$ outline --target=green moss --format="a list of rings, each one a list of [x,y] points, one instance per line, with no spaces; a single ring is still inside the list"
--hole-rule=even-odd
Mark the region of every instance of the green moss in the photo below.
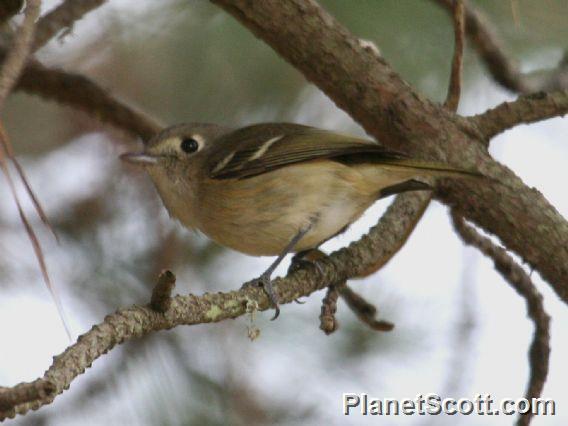
[[[223,306],[225,310],[232,310],[238,307],[240,304],[236,299],[233,299],[226,301]]]
[[[224,312],[219,305],[211,305],[210,309],[206,312],[205,317],[210,320],[214,321]]]

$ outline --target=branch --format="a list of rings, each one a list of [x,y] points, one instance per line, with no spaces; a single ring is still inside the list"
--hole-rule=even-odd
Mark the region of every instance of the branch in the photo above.
[[[328,286],[326,294],[322,302],[320,317],[320,329],[327,335],[331,334],[337,330],[339,326],[338,322],[335,316],[337,309],[337,301],[339,294],[337,284]]]
[[[412,90],[379,54],[376,50],[368,48],[368,43],[352,35],[314,0],[299,0],[250,2],[246,0],[210,0],[231,14],[255,34],[266,42],[285,59],[301,71],[306,78],[318,86],[339,106],[352,114],[368,132],[379,138],[385,144],[404,149],[409,136],[407,130],[423,125],[423,132],[431,133],[428,123],[424,123],[423,100],[416,98]],[[441,107],[429,103],[430,108],[444,114]]]
[[[496,82],[505,88],[517,93],[530,93],[540,91],[568,90],[568,62],[566,58],[561,61],[557,68],[549,70],[532,73],[523,74],[515,61],[511,59],[498,36],[486,17],[472,6],[470,1],[466,8],[466,27],[467,35]],[[453,12],[453,0],[432,0],[449,12]]]
[[[133,306],[122,309],[106,317],[103,322],[78,338],[77,342],[55,358],[53,363],[42,378],[30,383],[22,383],[10,388],[0,388],[0,421],[42,406],[51,403],[55,397],[69,387],[72,381],[101,356],[119,344],[161,330],[170,329],[179,325],[191,325],[215,322],[244,315],[253,307],[259,310],[271,309],[272,305],[262,289],[248,287],[236,292],[181,296],[172,297],[169,309],[162,314],[147,306]],[[388,258],[399,249],[399,240],[406,238],[407,230],[413,223],[412,218],[420,213],[425,197],[423,193],[408,193],[399,196],[389,207],[377,225],[372,228],[368,234],[359,240],[319,261],[320,268],[300,269],[274,281],[280,304],[285,304],[324,288],[330,283],[340,283],[358,275],[381,257]],[[36,392],[37,398],[22,400],[19,395],[32,395],[28,389],[38,383],[54,391],[46,392],[41,396]]]
[[[163,270],[160,274],[156,285],[153,290],[150,305],[151,308],[156,311],[162,313],[166,312],[171,307],[171,294],[174,288],[176,279],[175,275],[170,270]]]
[[[393,250],[387,255],[377,257],[374,262],[368,264],[366,268],[362,269],[356,278],[364,278],[374,274],[390,261],[395,254],[401,249],[408,239],[422,217],[432,199],[432,193],[422,193],[420,194],[414,194],[414,196],[418,197],[408,210],[401,212],[407,219],[406,229],[400,235],[396,242],[397,246],[395,250]],[[402,195],[398,195],[397,198],[401,196]]]
[[[497,235],[506,246],[520,255],[522,259],[541,274],[551,285],[564,302],[568,303],[568,223],[540,193],[526,186],[509,169],[493,160],[471,122],[423,98],[404,82],[383,58],[351,34],[313,0],[266,0],[259,2],[244,0],[211,0],[235,17],[320,88],[341,108],[345,110],[372,135],[388,147],[410,153],[413,157],[445,162],[467,168],[475,168],[492,179],[482,183],[473,179],[440,180],[437,196],[444,203],[454,207],[467,218],[488,232]]]
[[[383,320],[377,320],[376,317],[377,311],[376,307],[368,302],[361,296],[355,292],[349,287],[346,285],[342,285],[338,287],[339,293],[344,300],[360,321],[369,326],[373,330],[386,332],[394,329],[394,324]]]
[[[496,269],[516,292],[525,299],[529,316],[534,324],[535,330],[529,352],[530,376],[525,396],[528,401],[540,397],[548,374],[550,353],[550,318],[544,309],[542,296],[538,291],[528,275],[524,271],[505,250],[494,245],[489,239],[482,236],[472,227],[466,223],[459,215],[453,212],[452,217],[455,228],[466,244],[473,246],[492,259]],[[527,414],[520,416],[517,425],[529,425],[533,410],[529,410]]]
[[[0,387],[0,422],[5,419],[1,414],[12,407],[31,403],[36,400],[40,400],[48,398],[54,395],[55,388],[52,383],[43,379],[38,379],[32,382],[20,384],[10,389],[11,388]]]
[[[24,65],[27,60],[34,34],[35,22],[40,12],[41,0],[27,0],[24,19],[14,39],[13,45],[5,56],[0,75],[0,110],[1,112],[5,100],[17,80]]]
[[[463,63],[465,25],[464,20],[464,4],[463,0],[454,0],[453,14],[454,26],[454,32],[455,44],[448,92],[444,106],[452,111],[457,111],[461,94],[462,73]]]
[[[513,102],[505,102],[492,109],[488,110],[481,114],[471,117],[487,141],[499,134],[509,129],[521,124],[527,124],[540,121],[551,118],[568,114],[568,91],[557,91],[552,93],[540,92],[521,96]]]
[[[36,35],[33,47],[34,52],[40,49],[44,46],[58,33],[63,30],[70,32],[75,22],[81,19],[84,15],[100,6],[108,0],[66,0],[51,11],[44,15],[38,22],[36,30]]]
[[[37,61],[31,59],[24,70],[16,87],[17,89],[68,105],[87,113],[101,121],[109,123],[125,131],[134,137],[139,137],[145,141],[149,139],[163,127],[156,121],[113,97],[95,83],[84,76],[46,67]],[[80,19],[86,14],[103,4],[108,0],[66,0],[53,10],[42,17],[38,22],[32,51],[36,51],[42,47],[59,32],[65,28],[70,29],[76,21]],[[6,55],[5,51],[0,50],[0,64],[4,61]]]
[[[17,14],[22,7],[23,3],[23,0],[3,0],[0,4],[0,25],[4,24],[4,23],[10,19],[16,14]]]
[[[114,97],[94,82],[81,74],[76,74],[57,69],[47,68],[37,61],[33,60],[28,63],[17,84],[16,89],[64,104],[73,107],[86,113],[103,122],[108,123],[127,132],[134,137],[140,137],[144,142],[161,130],[162,126],[153,119]],[[0,61],[3,55],[0,51]]]
[[[339,325],[335,315],[337,308],[337,299],[340,294],[348,306],[352,310],[359,320],[375,331],[390,331],[395,327],[392,323],[376,319],[377,308],[347,286],[347,282],[338,283],[332,283],[328,286],[328,290],[322,302],[320,318],[320,329],[329,335],[337,330]],[[374,260],[366,262],[365,266],[360,268],[358,273],[350,278],[359,279],[367,277],[375,273],[391,260],[394,255],[402,248],[422,217],[432,198],[431,193],[421,193],[397,195],[393,206],[400,205],[397,209],[397,214],[404,218],[405,228],[397,232],[397,239],[389,244],[390,248],[389,252],[384,252]],[[312,249],[302,258],[306,263],[319,268],[317,261],[327,257],[320,249]],[[297,265],[292,262],[287,273],[297,270]]]

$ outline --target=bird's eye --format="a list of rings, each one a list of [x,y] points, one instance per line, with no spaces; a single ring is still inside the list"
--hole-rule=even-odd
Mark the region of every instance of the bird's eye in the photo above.
[[[187,153],[192,153],[198,150],[199,146],[198,142],[195,139],[191,138],[186,138],[181,141],[181,145],[180,146],[183,151]]]

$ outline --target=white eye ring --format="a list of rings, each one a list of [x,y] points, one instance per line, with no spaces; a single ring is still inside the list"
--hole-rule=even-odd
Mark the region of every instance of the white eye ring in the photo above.
[[[205,141],[204,137],[198,134],[194,134],[190,136],[192,138],[198,142],[199,148],[200,149],[205,145]]]
[[[189,154],[196,152],[202,148],[204,140],[200,135],[193,135],[186,137],[182,138],[179,145],[181,150],[186,153]]]

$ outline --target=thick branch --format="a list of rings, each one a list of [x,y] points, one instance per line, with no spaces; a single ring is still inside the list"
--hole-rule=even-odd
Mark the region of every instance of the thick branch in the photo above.
[[[372,49],[365,48],[367,44],[352,35],[339,23],[313,0],[300,0],[251,2],[246,0],[212,0],[239,20],[283,57],[302,72],[306,78],[318,86],[340,107],[351,113],[367,130],[383,142],[402,149],[407,148],[405,141],[414,136],[408,132],[434,135],[436,131],[424,116],[423,108],[443,113],[442,109],[417,96],[380,55]]]
[[[106,317],[103,322],[78,338],[77,342],[56,358],[43,377],[31,383],[23,383],[10,388],[0,388],[0,421],[52,402],[54,398],[64,390],[98,358],[120,343],[160,330],[169,329],[179,325],[190,325],[217,322],[230,318],[236,318],[248,312],[253,306],[260,310],[271,309],[271,304],[262,289],[249,287],[235,292],[208,294],[197,296],[191,295],[174,297],[168,310],[163,315],[150,307],[134,306],[120,310]],[[413,217],[420,214],[426,195],[422,193],[409,193],[398,196],[376,226],[363,238],[319,261],[320,268],[309,268],[290,273],[286,278],[274,280],[281,305],[326,287],[330,283],[342,283],[347,279],[358,275],[381,257],[390,258],[392,252],[399,249],[399,239],[404,239],[408,228],[413,226]],[[50,390],[40,395],[39,391],[29,391],[35,383],[41,384],[42,388]],[[33,401],[29,395],[38,396]]]
[[[476,116],[472,117],[476,124],[487,140],[511,128],[521,124],[527,124],[540,121],[551,118],[568,114],[568,91],[558,91],[549,93],[543,92],[521,96],[513,102],[504,102],[496,107]]]
[[[473,7],[469,1],[466,10],[466,30],[469,38],[494,79],[505,88],[517,93],[530,93],[540,91],[568,90],[568,63],[565,59],[554,69],[524,74],[520,71],[518,63],[511,58],[504,47],[496,32],[485,16]],[[453,10],[453,0],[432,0],[444,8],[451,14]]]
[[[525,186],[510,170],[491,159],[484,145],[466,121],[443,108],[424,99],[409,87],[377,53],[365,46],[312,0],[267,0],[260,2],[241,0],[211,0],[230,13],[265,41],[327,94],[340,107],[344,109],[370,133],[387,146],[409,152],[414,156],[444,161],[465,167],[473,167],[504,184],[466,180],[442,181],[438,195],[443,202],[457,208],[466,218],[499,237],[507,247],[516,252],[548,281],[563,300],[568,303],[568,224],[539,192]]]

